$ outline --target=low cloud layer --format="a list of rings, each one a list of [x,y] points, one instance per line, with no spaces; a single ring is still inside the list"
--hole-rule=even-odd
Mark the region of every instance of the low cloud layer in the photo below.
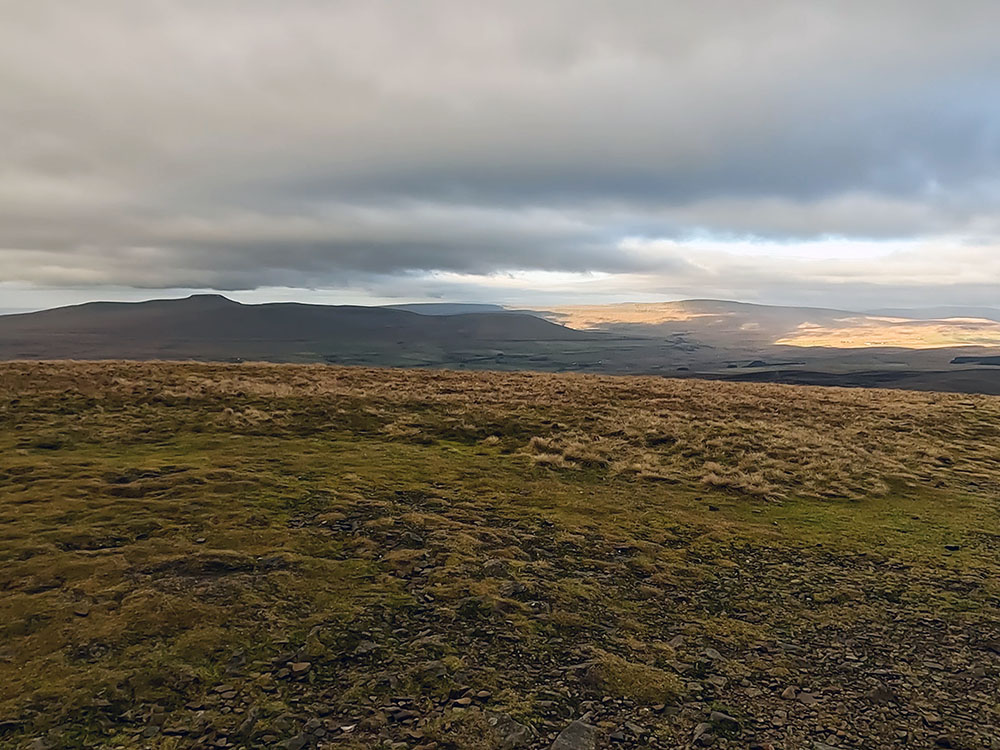
[[[842,306],[993,302],[1000,290],[1000,48],[995,41],[1000,5],[971,0],[949,8],[938,2],[674,2],[419,3],[232,0],[69,4],[38,0],[6,5],[0,37],[0,293],[100,296],[112,289],[347,290],[353,298],[452,298],[511,301],[709,296]]]

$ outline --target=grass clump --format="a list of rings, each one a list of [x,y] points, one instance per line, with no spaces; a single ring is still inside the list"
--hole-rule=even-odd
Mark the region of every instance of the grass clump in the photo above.
[[[673,701],[683,692],[683,685],[677,676],[655,666],[630,661],[611,653],[601,652],[594,659],[592,663],[587,669],[585,680],[588,684],[612,697],[629,699],[645,705],[661,704]]]

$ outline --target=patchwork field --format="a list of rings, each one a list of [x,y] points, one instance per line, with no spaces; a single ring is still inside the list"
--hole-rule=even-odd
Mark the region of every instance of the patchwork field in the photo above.
[[[900,347],[912,349],[928,349],[969,346],[996,347],[1000,342],[1000,323],[990,320],[973,319],[919,320],[868,317],[860,319],[847,319],[836,325],[803,325],[774,343],[781,345],[811,347],[852,348],[879,347]]]
[[[394,748],[769,748],[1000,748],[1000,398],[983,396],[542,373],[439,372],[298,365],[11,362],[0,367],[0,748]]]

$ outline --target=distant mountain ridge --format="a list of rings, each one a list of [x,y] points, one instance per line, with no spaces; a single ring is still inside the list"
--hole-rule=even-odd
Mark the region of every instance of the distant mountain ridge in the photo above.
[[[0,359],[100,359],[300,362],[376,366],[633,374],[763,380],[779,382],[951,390],[1000,394],[1000,322],[979,318],[906,318],[825,308],[787,307],[704,299],[673,302],[512,309],[491,305],[432,303],[377,307],[291,303],[243,304],[212,293],[181,298],[130,302],[96,302],[41,311],[0,316]]]
[[[924,308],[885,308],[869,311],[869,315],[878,315],[923,320],[932,319],[969,318],[991,320],[1000,322],[1000,308],[964,306],[939,306]]]
[[[850,349],[893,347],[917,349],[956,346],[1000,346],[1000,321],[984,317],[903,317],[884,313],[880,315],[827,308],[780,306],[717,300],[695,299],[675,302],[556,306],[539,313],[545,318],[577,329],[629,335],[671,337],[684,336],[708,345],[724,348],[743,345],[764,346],[774,345]]]
[[[493,347],[515,341],[555,341],[582,338],[586,335],[531,315],[497,312],[450,315],[423,315],[410,311],[379,307],[314,305],[295,303],[241,304],[220,295],[193,295],[187,298],[129,302],[96,302],[29,313],[0,316],[0,359],[57,359],[62,358],[111,359],[191,358],[196,359],[258,359],[280,361],[314,361],[348,352],[382,351],[394,348],[437,347],[455,342],[471,347]]]
[[[385,308],[406,311],[426,315],[448,315],[482,313],[497,313],[510,312],[502,305],[471,303],[402,303],[382,306]]]

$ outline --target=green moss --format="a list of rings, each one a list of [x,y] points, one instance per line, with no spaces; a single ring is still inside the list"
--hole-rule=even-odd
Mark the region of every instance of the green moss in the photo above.
[[[612,697],[627,698],[645,704],[660,704],[672,701],[680,695],[683,689],[683,685],[677,676],[651,665],[631,662],[611,653],[600,653],[588,669],[586,678],[587,682]]]

